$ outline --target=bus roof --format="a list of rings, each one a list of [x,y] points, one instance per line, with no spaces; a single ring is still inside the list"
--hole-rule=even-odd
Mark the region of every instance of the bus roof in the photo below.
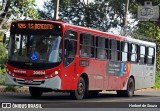
[[[115,34],[110,33],[108,32],[104,32],[94,29],[80,26],[72,25],[67,23],[63,21],[55,20],[18,20],[13,22],[29,21],[44,21],[56,23],[61,24],[64,26],[69,27],[73,29],[82,31],[83,32],[91,33],[96,34],[100,36],[107,36],[109,38],[117,39],[130,42],[139,44],[152,46],[155,47],[156,45],[156,44],[152,42],[148,42],[146,41],[140,40],[133,38],[123,36]]]
[[[79,26],[72,25],[68,25],[71,27],[75,29],[76,28],[78,28],[82,30],[85,29],[87,31],[95,33],[99,33],[100,34],[109,36],[109,38],[114,38],[112,37],[121,38],[121,40],[124,40],[130,42],[139,44],[153,46],[154,47],[157,45],[155,43],[141,40],[129,37],[121,36],[122,35],[113,34],[108,32],[104,32],[93,29],[88,28]]]
[[[146,45],[155,47],[157,45],[155,43],[141,40],[128,37],[127,36],[127,41],[130,42],[138,44]]]

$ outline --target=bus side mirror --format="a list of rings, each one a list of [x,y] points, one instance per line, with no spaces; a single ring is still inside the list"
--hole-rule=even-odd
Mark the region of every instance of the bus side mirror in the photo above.
[[[3,45],[5,45],[6,41],[6,34],[4,34],[3,39]]]

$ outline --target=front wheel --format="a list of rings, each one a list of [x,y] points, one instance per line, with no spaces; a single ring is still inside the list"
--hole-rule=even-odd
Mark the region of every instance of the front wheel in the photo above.
[[[43,93],[43,90],[41,88],[35,87],[29,87],[29,91],[31,96],[35,98],[36,98],[40,97]]]
[[[85,82],[83,78],[81,77],[80,76],[77,86],[77,90],[71,91],[70,93],[73,99],[80,100],[84,98],[86,88],[85,90]]]

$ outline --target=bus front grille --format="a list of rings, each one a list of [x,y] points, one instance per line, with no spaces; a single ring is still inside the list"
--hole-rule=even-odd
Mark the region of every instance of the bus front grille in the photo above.
[[[44,84],[45,80],[27,80],[19,78],[14,78],[13,80],[19,84],[26,85],[39,85]]]

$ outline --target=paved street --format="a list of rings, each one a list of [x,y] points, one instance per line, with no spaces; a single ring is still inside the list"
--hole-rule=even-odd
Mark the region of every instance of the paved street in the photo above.
[[[22,93],[4,92],[0,92],[0,102],[39,102],[46,103],[44,104],[48,107],[52,106],[53,107],[73,107],[71,106],[80,107],[101,107],[100,104],[102,105],[101,103],[122,102],[127,102],[131,103],[136,102],[160,102],[160,90],[147,90],[143,91],[137,91],[135,92],[135,96],[131,98],[123,97],[118,97],[115,92],[104,92],[100,93],[100,95],[96,97],[92,98],[88,98],[81,100],[72,100],[69,94],[70,93],[45,93],[41,98],[35,99],[32,98],[29,93]],[[93,104],[89,104],[90,102],[95,103]],[[87,104],[88,102],[88,106]],[[103,107],[105,106],[101,106]],[[97,105],[99,106],[96,106]]]
[[[130,104],[134,104],[134,102],[138,102],[142,104],[149,102],[152,104],[155,104],[151,102],[155,102],[159,107],[160,105],[160,90],[146,90],[144,91],[137,91],[135,92],[135,96],[131,98],[123,97],[118,97],[115,92],[103,92],[97,97],[92,98],[88,98],[81,100],[73,100],[71,99],[69,94],[67,93],[48,93],[44,94],[41,98],[37,99],[33,99],[27,92],[23,93],[4,92],[0,92],[0,102],[19,102],[20,104],[27,103],[33,103],[31,102],[41,103],[46,107],[51,107],[55,109],[50,109],[48,108],[44,110],[51,111],[117,111],[117,109],[118,108],[118,110],[119,111],[160,111],[160,109],[158,108],[119,108],[118,107],[121,106],[127,107],[129,103]],[[19,109],[9,109],[9,111],[22,111]],[[29,111],[32,109],[23,109],[23,111]],[[110,105],[112,106],[108,108],[108,106],[106,109],[106,105]],[[116,106],[117,104],[114,103],[117,103],[121,105],[119,105],[116,109]],[[6,109],[0,109],[2,111],[6,111]],[[40,111],[45,109],[38,109],[37,111]],[[34,110],[35,111],[36,111],[36,109]]]

